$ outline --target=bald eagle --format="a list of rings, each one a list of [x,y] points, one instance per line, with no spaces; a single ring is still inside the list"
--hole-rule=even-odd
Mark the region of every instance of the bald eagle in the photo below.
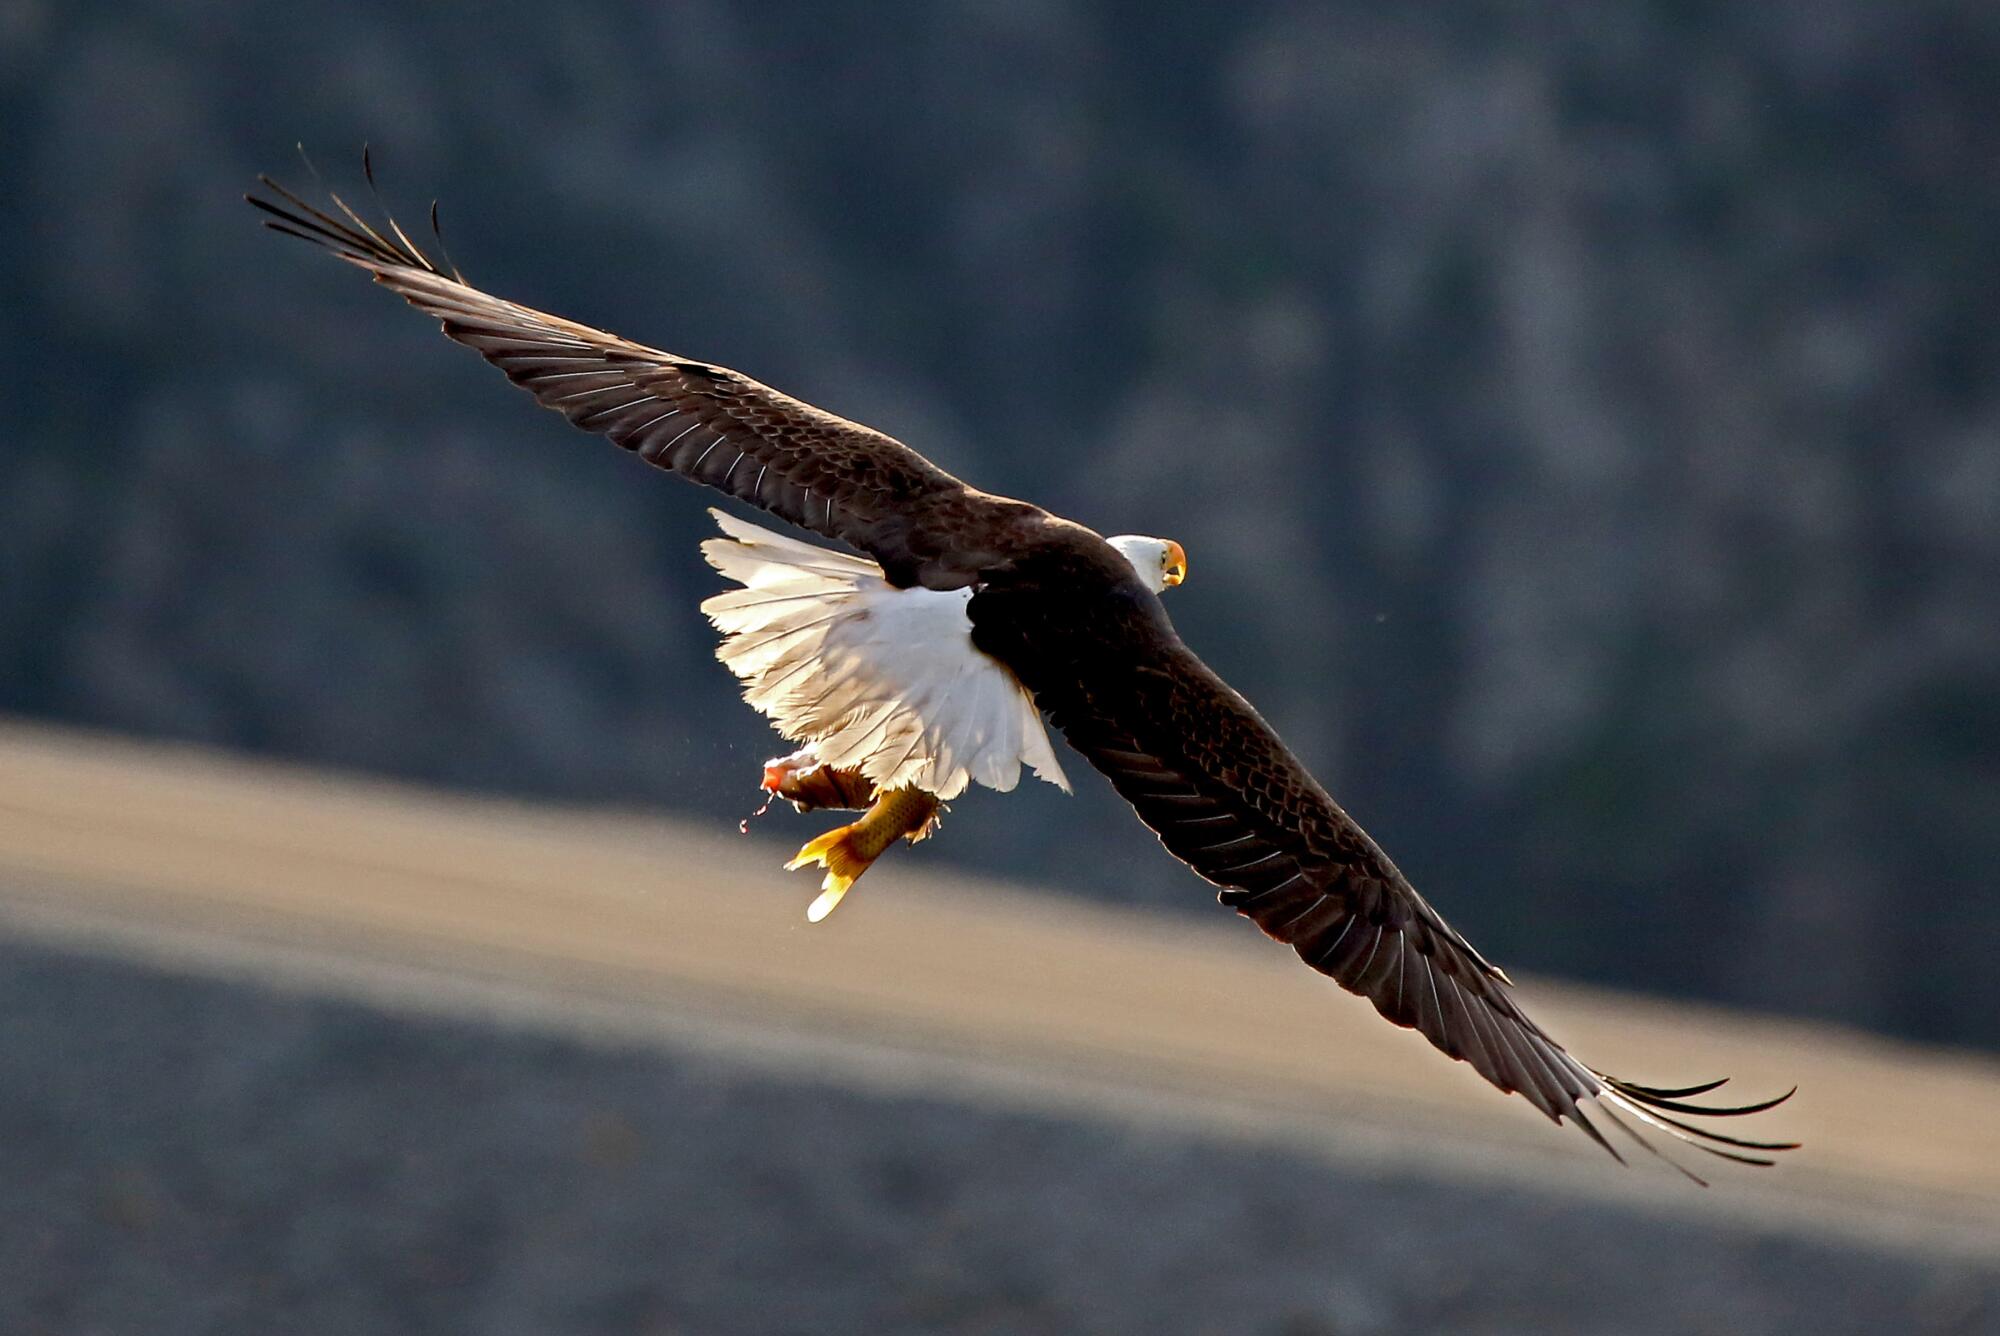
[[[1256,710],[1178,638],[1158,595],[1185,574],[1185,553],[1161,539],[1105,537],[1026,502],[977,490],[889,436],[789,397],[736,371],[656,349],[489,295],[425,253],[391,217],[373,225],[333,193],[325,210],[261,176],[267,196],[247,195],[274,229],[322,246],[420,309],[547,406],[652,463],[866,555],[834,551],[727,518],[707,557],[741,587],[705,605],[726,637],[722,653],[756,705],[811,748],[804,762],[780,768],[774,788],[842,794],[817,806],[873,804],[854,851],[807,846],[800,858],[827,864],[829,892],[848,852],[869,857],[903,834],[922,834],[940,801],[975,783],[1008,790],[1024,768],[1067,788],[1042,719],[1110,783],[1173,855],[1221,889],[1218,898],[1319,971],[1556,1122],[1571,1121],[1613,1158],[1624,1159],[1583,1108],[1587,1104],[1635,1145],[1660,1154],[1634,1122],[1719,1158],[1764,1166],[1797,1143],[1747,1140],[1689,1120],[1759,1114],[1791,1096],[1733,1105],[1698,1102],[1724,1080],[1668,1089],[1631,1083],[1582,1064],[1531,1020],[1513,998],[1511,980],[1456,932],[1303,766]]]

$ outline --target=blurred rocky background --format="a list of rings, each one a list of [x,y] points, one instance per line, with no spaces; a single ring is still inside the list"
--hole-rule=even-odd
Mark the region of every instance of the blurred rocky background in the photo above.
[[[1970,1044],[2000,1040],[2000,376],[2000,8],[1975,2],[1541,5],[999,3],[813,6],[582,0],[549,5],[8,0],[0,19],[0,710],[485,789],[740,817],[776,738],[739,703],[694,604],[718,584],[696,553],[710,499],[567,427],[345,268],[261,230],[238,196],[260,169],[309,186],[294,140],[344,189],[370,141],[386,197],[412,222],[436,195],[455,260],[494,291],[749,373],[899,435],[957,473],[1110,530],[1156,531],[1189,546],[1193,579],[1169,604],[1184,635],[1276,724],[1436,903],[1496,961]],[[1094,896],[1219,913],[1099,782],[1067,801],[1050,791],[967,798],[923,858],[959,861]]]

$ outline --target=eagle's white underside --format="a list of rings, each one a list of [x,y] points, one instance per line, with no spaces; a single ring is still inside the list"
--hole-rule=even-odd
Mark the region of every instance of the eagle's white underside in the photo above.
[[[786,739],[812,744],[823,764],[859,771],[883,789],[913,784],[944,799],[956,797],[973,781],[1004,792],[1016,787],[1024,764],[1045,780],[1069,790],[1034,702],[1006,666],[975,648],[966,609],[972,590],[896,589],[875,562],[783,536],[717,511],[711,511],[726,536],[702,543],[703,556],[724,576],[744,586],[706,599],[700,609],[724,635],[717,655],[743,682],[746,702],[771,718]]]

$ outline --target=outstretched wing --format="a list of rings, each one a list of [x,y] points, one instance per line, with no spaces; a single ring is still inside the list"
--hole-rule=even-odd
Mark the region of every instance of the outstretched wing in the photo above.
[[[1589,1102],[1637,1144],[1655,1150],[1627,1118],[1723,1158],[1759,1165],[1793,1144],[1740,1139],[1687,1121],[1686,1116],[1733,1117],[1767,1110],[1790,1096],[1733,1107],[1689,1102],[1723,1084],[1721,1080],[1674,1090],[1635,1085],[1583,1065],[1530,1019],[1513,999],[1510,979],[1487,961],[1422,898],[1384,852],[1328,795],[1253,708],[1180,642],[1157,609],[1136,607],[1131,616],[1098,618],[1090,641],[1053,654],[1027,636],[1005,656],[1070,743],[1104,774],[1172,853],[1222,889],[1219,899],[1295,950],[1305,963],[1370,1001],[1392,1023],[1417,1030],[1447,1055],[1466,1062],[1502,1091],[1521,1094],[1554,1121],[1571,1120],[1604,1149],[1622,1159],[1582,1108]]]
[[[976,491],[888,435],[791,398],[733,370],[684,358],[491,296],[431,259],[390,217],[379,228],[367,222],[336,195],[328,195],[335,213],[316,207],[266,177],[258,178],[273,198],[246,196],[275,230],[321,245],[442,322],[444,334],[478,352],[544,405],[664,469],[726,492],[802,527],[867,551],[897,586],[963,587],[996,558],[1008,525],[1043,513],[1028,505]]]

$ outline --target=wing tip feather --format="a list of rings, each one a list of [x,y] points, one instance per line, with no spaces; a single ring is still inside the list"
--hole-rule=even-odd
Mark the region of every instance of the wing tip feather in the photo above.
[[[1619,1109],[1676,1142],[1724,1160],[1755,1167],[1772,1167],[1778,1154],[1803,1148],[1800,1141],[1755,1140],[1724,1133],[1678,1117],[1729,1118],[1751,1116],[1779,1107],[1798,1093],[1796,1086],[1773,1098],[1732,1105],[1686,1103],[1685,1097],[1712,1092],[1727,1083],[1728,1077],[1681,1088],[1652,1087],[1627,1082],[1587,1068],[1601,1086],[1593,1095],[1601,1109],[1641,1144],[1701,1186],[1708,1184],[1616,1117]]]

